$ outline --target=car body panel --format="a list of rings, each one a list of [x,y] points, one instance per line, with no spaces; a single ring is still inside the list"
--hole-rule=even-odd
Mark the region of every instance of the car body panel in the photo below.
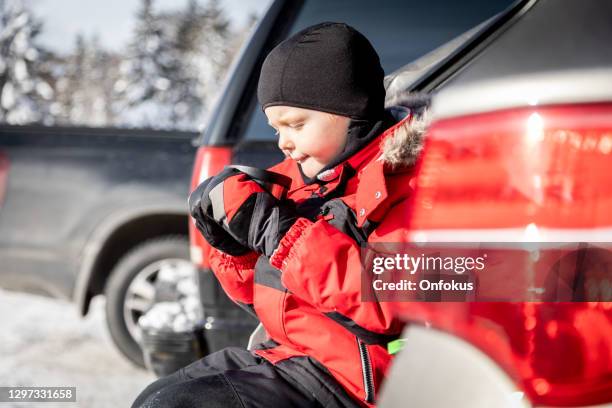
[[[76,279],[84,280],[79,274],[88,274],[86,258],[91,256],[92,248],[99,246],[99,231],[105,229],[110,219],[125,218],[125,214],[140,216],[151,213],[151,206],[160,214],[181,214],[187,230],[187,212],[186,199],[195,148],[190,144],[196,133],[167,132],[138,130],[42,127],[34,126],[1,126],[0,131],[0,152],[10,164],[6,177],[6,191],[0,211],[0,284],[5,288],[35,292],[68,299],[74,298]]]

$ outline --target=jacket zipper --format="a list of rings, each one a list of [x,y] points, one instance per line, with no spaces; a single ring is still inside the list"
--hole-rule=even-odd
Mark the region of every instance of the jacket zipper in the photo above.
[[[371,362],[367,348],[366,344],[356,337],[358,345],[360,355],[362,371],[365,394],[365,402],[372,403],[374,402],[374,389],[373,376]]]

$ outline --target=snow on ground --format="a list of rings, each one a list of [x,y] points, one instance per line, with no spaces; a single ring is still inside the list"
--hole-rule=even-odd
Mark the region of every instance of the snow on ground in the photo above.
[[[104,315],[104,298],[94,298],[87,318],[79,318],[75,305],[64,301],[31,295],[0,290],[0,386],[76,386],[77,403],[0,403],[0,408],[39,407],[43,408],[70,407],[102,408],[107,407],[129,407],[140,391],[154,379],[153,375],[134,366],[115,349],[106,327]]]

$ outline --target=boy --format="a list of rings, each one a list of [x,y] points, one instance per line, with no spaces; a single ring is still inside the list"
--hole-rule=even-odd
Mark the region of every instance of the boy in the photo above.
[[[383,71],[376,51],[364,36],[348,25],[336,23],[323,23],[301,31],[273,49],[263,64],[257,95],[269,122],[279,135],[278,144],[287,159],[270,169],[292,178],[287,198],[280,200],[246,177],[225,172],[202,183],[190,196],[190,208],[199,230],[212,246],[211,267],[231,299],[253,311],[265,327],[269,340],[250,351],[232,347],[212,354],[170,376],[153,383],[138,398],[133,406],[160,407],[265,407],[272,406],[325,407],[374,406],[376,394],[391,360],[385,346],[401,332],[401,325],[384,303],[360,302],[361,278],[360,245],[366,242],[400,242],[405,240],[411,167],[419,150],[420,130],[408,127],[408,118],[396,123],[384,109]]]

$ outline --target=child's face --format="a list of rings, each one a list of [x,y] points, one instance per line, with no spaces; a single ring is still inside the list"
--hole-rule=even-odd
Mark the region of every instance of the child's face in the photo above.
[[[346,117],[313,110],[286,106],[272,106],[265,109],[269,124],[274,128],[279,137],[278,145],[285,155],[298,162],[301,166],[303,173],[308,177],[313,177],[336,157],[344,149],[347,139],[347,132],[350,119]]]

